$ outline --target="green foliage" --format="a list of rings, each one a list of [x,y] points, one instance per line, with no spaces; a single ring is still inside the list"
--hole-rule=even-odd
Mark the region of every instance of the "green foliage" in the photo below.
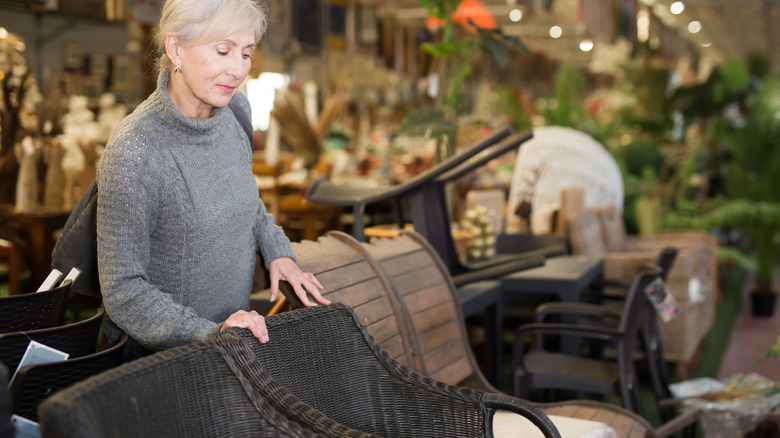
[[[653,172],[656,176],[660,174],[662,165],[664,161],[664,157],[660,151],[656,142],[648,140],[639,139],[617,149],[614,154],[616,159],[625,167],[624,171],[632,175],[640,176],[644,174],[645,170],[648,169]]]
[[[736,94],[743,93],[747,90],[750,84],[750,73],[745,63],[738,59],[734,59],[721,66],[718,71],[719,75],[719,79],[715,82],[711,88],[711,95],[712,101],[719,103],[725,101]]]
[[[534,126],[528,113],[522,105],[520,100],[511,87],[503,86],[499,86],[497,91],[499,97],[498,104],[510,117],[512,121],[512,126],[514,130],[519,132],[531,129]]]
[[[554,84],[555,93],[552,101],[540,112],[548,125],[562,126],[588,132],[585,128],[586,122],[589,118],[583,103],[585,99],[585,77],[573,64],[563,63],[555,75]]]
[[[780,81],[775,79],[765,82],[762,89],[749,99],[745,126],[737,130],[729,137],[728,146],[731,157],[729,162],[727,187],[729,195],[736,198],[774,202],[780,202],[780,141]]]
[[[437,155],[443,150],[448,156],[453,149],[457,131],[456,115],[464,82],[471,74],[477,61],[482,54],[488,54],[491,60],[499,67],[504,66],[511,60],[513,50],[528,50],[518,38],[506,35],[500,30],[482,29],[469,22],[476,30],[476,35],[465,32],[456,35],[453,15],[462,0],[420,0],[420,4],[430,16],[445,21],[439,42],[424,43],[423,49],[439,61],[439,89],[434,110],[424,109],[410,112],[402,124],[402,131],[418,135],[423,132],[440,140]],[[448,137],[451,143],[446,149],[442,146],[444,137]]]
[[[420,0],[421,5],[428,13],[430,15],[440,20],[447,20],[455,10],[462,0]]]

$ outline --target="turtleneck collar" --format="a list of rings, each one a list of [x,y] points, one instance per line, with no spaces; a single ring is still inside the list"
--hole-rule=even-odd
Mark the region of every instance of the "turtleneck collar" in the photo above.
[[[166,68],[159,74],[156,92],[159,97],[158,111],[163,119],[175,125],[179,125],[186,129],[202,132],[210,131],[222,123],[229,109],[224,107],[215,107],[212,111],[211,116],[207,118],[187,117],[183,115],[173,103],[168,92],[168,84],[170,80],[171,72],[171,68]]]

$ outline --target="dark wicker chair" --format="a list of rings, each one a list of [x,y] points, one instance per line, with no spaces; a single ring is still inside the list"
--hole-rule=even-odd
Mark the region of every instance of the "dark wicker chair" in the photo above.
[[[35,341],[55,349],[68,353],[70,359],[91,354],[96,351],[98,339],[104,314],[104,310],[100,307],[93,316],[85,320],[65,325],[42,329],[0,334],[0,362],[4,363],[10,370],[16,370],[30,342]]]
[[[620,396],[625,407],[641,415],[643,411],[639,394],[639,385],[633,360],[642,319],[646,311],[648,302],[643,289],[659,276],[657,271],[639,273],[631,284],[617,327],[600,327],[577,324],[535,323],[522,326],[516,332],[513,350],[513,367],[512,371],[513,393],[518,396],[527,390],[542,389],[557,389],[581,391],[600,394],[611,394]],[[544,338],[551,335],[575,337],[610,342],[616,351],[616,361],[602,360],[549,351],[544,348]],[[591,307],[591,314],[598,313],[603,316],[608,309]],[[530,334],[533,338],[531,346],[526,352],[525,339]]]
[[[71,286],[71,280],[66,280],[63,284],[56,288],[46,291],[4,297],[0,297],[0,333],[34,330],[62,325],[64,323]]]
[[[1,364],[0,365],[0,437],[10,437],[14,436],[14,427],[11,421],[12,409],[12,404],[10,394],[8,389],[9,373],[8,368]]]
[[[37,408],[42,401],[53,394],[69,386],[105,371],[118,366],[122,363],[123,350],[128,338],[124,334],[116,344],[104,350],[85,356],[59,361],[27,365],[18,370],[11,383],[10,389],[14,407],[14,413],[34,421],[38,421]]]
[[[372,436],[339,424],[298,400],[266,373],[254,373],[251,381],[238,364],[234,352],[228,352],[222,347],[212,342],[190,344],[160,352],[125,364],[78,383],[51,396],[42,403],[38,410],[42,436],[46,438],[149,437],[185,438],[194,437],[368,437]],[[298,423],[300,416],[326,432],[319,433]],[[269,393],[273,398],[273,404],[266,397]]]
[[[245,372],[251,381],[259,380],[260,375],[267,373],[298,398],[334,420],[349,427],[384,437],[492,437],[492,416],[499,410],[515,412],[528,419],[548,437],[560,436],[544,413],[525,401],[510,396],[448,385],[420,374],[394,360],[375,343],[351,308],[341,303],[328,306],[312,307],[275,315],[266,319],[271,341],[262,345],[246,329],[229,329],[216,341],[235,357],[238,367]],[[309,427],[316,428],[318,424],[298,415],[298,420]],[[271,404],[282,402],[273,397],[269,397]]]

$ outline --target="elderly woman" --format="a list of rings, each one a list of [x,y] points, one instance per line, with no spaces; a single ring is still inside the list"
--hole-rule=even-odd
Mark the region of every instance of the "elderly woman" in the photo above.
[[[301,272],[288,239],[261,202],[251,168],[252,157],[246,134],[229,104],[234,98],[245,113],[250,111],[248,100],[238,89],[250,70],[252,54],[266,28],[266,16],[260,5],[254,0],[168,0],[163,8],[156,42],[160,50],[158,88],[118,125],[108,143],[98,169],[97,181],[99,188],[97,219],[99,277],[107,316],[103,329],[111,343],[125,333],[129,335],[126,360],[193,341],[210,339],[227,327],[248,327],[261,342],[269,341],[264,318],[248,308],[257,251],[261,252],[271,278],[271,301],[277,298],[280,280],[288,281],[305,304],[317,305],[306,298],[307,291],[321,304],[330,304],[318,291],[323,287],[312,274]]]

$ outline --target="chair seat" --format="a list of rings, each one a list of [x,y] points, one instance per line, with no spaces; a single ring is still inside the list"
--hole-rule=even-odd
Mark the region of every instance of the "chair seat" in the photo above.
[[[549,418],[556,427],[562,438],[616,438],[620,437],[613,428],[600,421],[556,415],[550,415]],[[539,430],[527,419],[520,415],[506,411],[497,411],[494,417],[492,426],[495,438],[504,438],[522,436],[528,438],[535,438],[543,436]]]
[[[583,357],[543,351],[535,351],[527,354],[525,358],[525,369],[533,375],[536,388],[544,387],[551,388],[567,389],[586,386],[592,391],[602,393],[613,393],[615,384],[618,379],[618,368],[615,362],[592,359]],[[573,380],[581,383],[572,385]]]

